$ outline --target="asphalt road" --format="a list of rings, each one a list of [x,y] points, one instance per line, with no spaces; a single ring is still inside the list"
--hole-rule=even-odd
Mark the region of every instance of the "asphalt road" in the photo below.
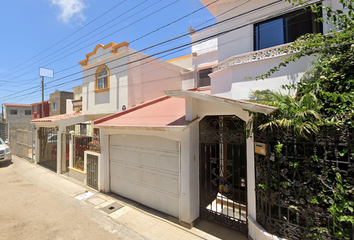
[[[85,190],[61,176],[54,174],[48,174],[48,170],[32,164],[14,156],[12,165],[0,163],[0,239],[46,239],[50,240],[73,239],[145,239],[142,236],[121,224],[116,223],[106,216],[100,211],[95,211],[90,207],[72,197]]]

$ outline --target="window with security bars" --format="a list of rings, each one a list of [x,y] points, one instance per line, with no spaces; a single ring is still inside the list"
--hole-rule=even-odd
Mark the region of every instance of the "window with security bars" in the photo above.
[[[208,68],[206,69],[205,69],[198,71],[198,80],[197,87],[201,87],[210,86],[211,84],[211,83],[210,79],[209,74],[212,73],[212,68]]]

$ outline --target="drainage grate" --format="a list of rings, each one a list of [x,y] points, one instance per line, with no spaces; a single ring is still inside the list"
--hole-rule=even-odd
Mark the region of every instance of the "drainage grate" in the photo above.
[[[116,203],[113,203],[105,207],[101,208],[102,211],[108,214],[110,214],[119,209],[123,207],[123,205],[121,205],[115,202]]]

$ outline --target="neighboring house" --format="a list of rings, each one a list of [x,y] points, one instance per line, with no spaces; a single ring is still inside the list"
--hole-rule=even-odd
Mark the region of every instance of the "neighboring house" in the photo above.
[[[188,69],[160,60],[129,48],[129,43],[123,42],[119,44],[111,43],[104,46],[100,44],[95,47],[94,51],[86,55],[86,59],[80,62],[83,70],[83,113],[89,115],[97,115],[102,114],[115,113],[123,110],[161,96],[166,89],[178,89],[182,88],[183,82],[181,79],[181,74],[189,71]]]
[[[28,129],[30,126],[30,122],[29,122],[32,118],[32,108],[30,104],[14,104],[6,103],[2,106],[4,106],[4,114],[3,123],[1,127],[1,134],[4,139],[9,139],[11,138],[10,134],[10,130],[19,128],[24,129]]]
[[[79,112],[82,110],[82,85],[80,85],[78,86],[72,88],[73,95],[74,93],[74,98],[72,99],[67,99],[66,102],[66,113],[70,113]]]
[[[72,101],[70,107],[67,107],[67,113],[55,116],[31,121],[33,122],[39,132],[36,147],[37,152],[41,152],[41,155],[37,157],[37,162],[50,162],[50,167],[59,173],[69,171],[69,176],[81,176],[77,178],[83,179],[85,172],[81,172],[74,168],[75,163],[62,161],[60,154],[50,154],[50,148],[44,143],[48,142],[48,136],[57,135],[58,145],[54,152],[60,152],[65,155],[66,141],[70,138],[67,134],[71,132],[75,134],[99,135],[98,131],[93,130],[90,126],[91,121],[106,116],[110,114],[128,110],[132,107],[161,96],[164,90],[169,89],[192,88],[193,86],[188,84],[193,82],[186,76],[181,76],[186,72],[191,71],[186,68],[172,64],[136,51],[128,47],[130,45],[125,42],[118,44],[112,42],[106,45],[98,44],[93,50],[93,52],[87,54],[86,59],[80,62],[83,70],[82,97],[82,112],[78,112],[73,108],[76,100]],[[51,113],[54,105],[58,110],[59,106],[51,96],[50,100],[51,106]],[[75,97],[80,96],[80,88],[75,93]],[[55,159],[48,159],[55,157]]]
[[[74,93],[72,92],[61,91],[57,91],[55,92],[50,94],[50,100],[49,98],[50,104],[49,116],[53,116],[63,114],[67,113],[66,112],[66,100],[69,99],[73,99],[74,95]]]
[[[29,124],[29,122],[32,118],[32,108],[30,104],[15,104],[5,103],[4,106],[4,120],[12,125],[12,126],[24,124]]]
[[[264,1],[220,1],[207,7],[210,12],[216,17],[218,22],[224,21],[229,18],[233,17],[235,18],[216,26],[218,33],[232,29],[237,29],[226,34],[218,36],[218,64],[213,67],[213,71],[210,75],[212,88],[211,93],[215,95],[236,99],[250,99],[250,92],[257,90],[263,90],[267,89],[279,91],[288,95],[289,90],[284,90],[280,86],[287,84],[294,84],[301,78],[303,74],[310,65],[310,61],[314,58],[307,57],[295,62],[290,63],[286,68],[282,68],[270,77],[264,80],[248,80],[247,77],[254,77],[263,74],[280,63],[283,56],[291,54],[282,52],[281,48],[292,42],[298,37],[306,33],[325,33],[332,28],[331,24],[322,23],[315,21],[316,16],[309,10],[305,10],[300,6],[292,6],[289,2],[285,1],[280,2],[268,0]],[[329,6],[337,7],[338,1],[324,0],[326,1],[310,1],[313,3]],[[199,0],[205,5],[209,4],[211,0]],[[240,18],[235,16],[243,14]]]
[[[44,111],[44,115],[42,115],[42,102],[39,102],[31,104],[32,108],[32,119],[36,119],[44,117],[48,117],[49,116],[49,112],[50,102],[51,101],[48,100],[44,101],[43,109]]]

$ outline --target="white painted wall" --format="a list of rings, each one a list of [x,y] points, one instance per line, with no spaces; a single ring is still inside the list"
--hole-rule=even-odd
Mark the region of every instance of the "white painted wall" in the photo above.
[[[192,43],[192,53],[196,53],[197,55],[201,55],[209,52],[213,52],[217,50],[218,44],[218,38],[215,37],[210,39],[204,40],[203,39],[210,37],[216,34],[217,33],[217,29],[218,28],[215,27],[199,32],[190,35]]]
[[[276,58],[238,65],[210,74],[211,78],[211,93],[216,95],[234,99],[249,99],[251,91],[268,89],[278,91],[287,94],[295,95],[294,91],[283,90],[280,86],[287,84],[293,84],[299,81],[306,69],[310,67],[310,60],[314,58],[307,57],[295,62],[290,63],[288,66],[275,73],[271,77],[264,80],[249,80],[244,78],[249,77],[254,77],[266,73],[267,71],[280,63],[281,59],[280,57]]]
[[[293,6],[289,2],[284,1],[274,5],[252,12],[219,25],[217,25],[217,32],[220,32],[238,27],[242,27],[241,28],[226,34],[218,37],[218,58],[219,62],[233,56],[253,51],[253,23],[258,21],[259,22],[282,14]],[[273,2],[273,0],[251,0],[253,1],[242,0],[238,1],[234,0],[235,1],[228,1],[217,6],[217,22],[222,21],[229,18],[255,9]],[[338,5],[329,0],[327,0],[322,3],[325,5],[333,4]],[[326,31],[332,27],[324,24],[324,30]],[[234,7],[235,9],[229,12],[225,13]]]
[[[66,99],[66,114],[74,113],[72,101],[72,99]]]
[[[100,168],[101,170],[100,188],[102,191],[109,192],[109,147],[110,135],[121,134],[126,134],[148,136],[155,136],[180,142],[181,143],[180,182],[180,209],[179,220],[186,223],[192,223],[199,215],[199,175],[197,174],[199,170],[199,151],[198,132],[196,132],[198,128],[196,123],[196,126],[181,132],[152,131],[132,130],[107,129],[101,128],[100,136],[103,141],[102,143]]]
[[[128,104],[127,108],[160,97],[164,95],[163,91],[173,89],[181,89],[182,81],[181,73],[185,71],[185,69],[175,65],[147,55],[136,51],[130,48],[128,54],[129,52],[128,62],[130,62],[128,76]]]
[[[100,47],[95,55],[89,57],[88,65],[83,68],[83,113],[91,115],[94,114],[106,114],[120,112],[124,105],[127,109],[138,104],[160,97],[164,95],[163,90],[181,89],[183,80],[181,73],[188,71],[188,70],[152,57],[146,59],[147,55],[126,47],[122,47],[118,49],[118,53],[110,53],[111,48],[104,49]],[[110,86],[109,91],[98,93],[94,93],[95,85],[95,74],[98,67],[103,64],[106,65],[110,72]],[[104,55],[96,59],[93,57],[97,56]]]
[[[95,114],[114,113],[121,109],[121,105],[126,105],[128,101],[126,91],[127,93],[127,58],[124,52],[121,51],[115,54],[110,53],[111,48],[104,49],[99,47],[96,54],[90,57],[87,67],[83,67],[83,114]],[[95,86],[95,74],[98,67],[103,64],[106,65],[110,72],[110,88],[108,92],[96,93],[94,92]],[[101,58],[93,60],[94,56],[99,56],[104,53],[107,57],[104,61]]]
[[[193,69],[197,71],[203,69],[210,67],[218,62],[218,39],[219,38],[215,37],[214,38],[193,44],[192,43],[193,63]],[[218,28],[214,27],[204,31],[196,33],[191,35],[191,41],[194,42],[198,41],[202,39],[207,38],[217,33],[217,29]]]

